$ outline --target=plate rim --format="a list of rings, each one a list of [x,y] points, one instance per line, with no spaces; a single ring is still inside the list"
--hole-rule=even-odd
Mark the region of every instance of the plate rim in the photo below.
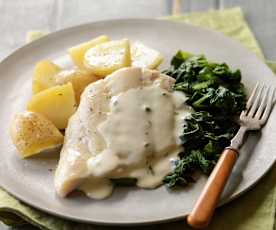
[[[16,49],[0,61],[0,69],[7,62],[19,53],[32,48],[33,46],[37,46],[41,43],[45,42],[50,38],[57,36],[61,33],[65,33],[79,29],[82,27],[87,27],[102,23],[103,24],[113,22],[122,22],[126,21],[130,22],[154,22],[152,23],[160,22],[170,24],[181,24],[185,26],[215,34],[239,46],[245,52],[256,57],[261,61],[254,52],[245,47],[239,42],[233,39],[228,37],[221,32],[213,30],[197,25],[193,25],[183,22],[170,21],[165,18],[153,19],[155,18],[121,18],[117,19],[99,20],[97,21],[89,22],[64,28],[45,35],[42,37],[36,40],[26,44]],[[35,202],[30,201],[32,200],[25,199],[23,195],[15,191],[11,187],[13,186],[3,185],[3,181],[0,181],[0,185],[3,189],[14,197],[28,205],[34,208],[52,215],[68,220],[84,223],[94,224],[98,225],[115,226],[141,226],[145,225],[154,224],[164,223],[177,220],[183,219],[187,216],[183,213],[173,217],[163,218],[151,220],[152,221],[145,220],[133,222],[125,221],[112,221],[108,222],[100,220],[96,221],[96,220],[81,219],[73,216],[67,213],[61,213],[54,211],[49,208],[45,207],[41,207]],[[221,201],[218,206],[226,204],[239,197],[255,186],[271,169],[276,161],[276,157],[267,169],[265,169],[262,175],[252,183],[245,188],[244,190],[240,191],[235,191],[229,196],[227,200]],[[274,72],[266,66],[267,69],[272,73]]]

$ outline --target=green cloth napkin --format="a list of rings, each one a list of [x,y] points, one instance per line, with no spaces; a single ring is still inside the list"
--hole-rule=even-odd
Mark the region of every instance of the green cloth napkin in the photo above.
[[[276,230],[275,221],[276,197],[276,165],[275,165],[264,178],[251,190],[232,202],[218,209],[211,224],[207,230]],[[181,21],[195,25],[201,26],[223,32],[228,36],[239,41],[258,56],[262,59],[264,59],[262,52],[255,38],[244,19],[242,12],[240,8],[234,8],[218,11],[214,10],[206,12],[197,12],[184,15],[167,17],[166,19],[177,21]],[[0,188],[0,220],[9,225],[14,226],[18,226],[26,224],[30,224],[38,227],[42,229],[49,229],[53,230],[68,229],[111,229],[111,227],[102,227],[90,225],[75,223],[56,217],[46,214],[28,206],[19,201]],[[156,229],[174,229],[185,230],[190,229],[184,221],[144,227],[136,227],[135,229],[147,230]],[[36,39],[44,34],[37,32],[28,34],[28,41]],[[272,62],[267,62],[271,69],[276,73],[276,63]],[[112,229],[121,229],[113,227]]]

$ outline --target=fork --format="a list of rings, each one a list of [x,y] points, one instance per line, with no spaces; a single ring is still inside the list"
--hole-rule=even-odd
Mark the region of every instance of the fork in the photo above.
[[[220,157],[216,165],[208,179],[206,184],[191,213],[187,218],[187,222],[191,227],[199,229],[207,227],[213,215],[221,194],[230,175],[234,165],[239,155],[239,150],[244,141],[245,132],[252,130],[259,130],[267,121],[274,103],[273,103],[275,88],[273,87],[268,87],[257,83],[246,105],[246,109],[240,114],[240,129],[231,141],[231,145],[225,148]]]

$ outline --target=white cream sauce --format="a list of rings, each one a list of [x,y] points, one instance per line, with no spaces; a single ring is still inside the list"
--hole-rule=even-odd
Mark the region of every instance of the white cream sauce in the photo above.
[[[81,189],[89,196],[95,199],[100,198],[104,198],[112,193],[112,186],[107,178],[137,178],[137,186],[145,188],[154,188],[160,185],[164,177],[173,170],[171,161],[177,159],[178,155],[181,150],[179,137],[183,129],[183,123],[184,119],[190,112],[188,108],[184,105],[186,98],[184,94],[179,92],[170,92],[156,85],[151,86],[131,89],[112,97],[110,101],[110,111],[107,116],[107,119],[98,126],[99,133],[103,136],[107,146],[106,149],[95,157],[90,158],[87,162],[87,167],[94,181],[90,179]]]

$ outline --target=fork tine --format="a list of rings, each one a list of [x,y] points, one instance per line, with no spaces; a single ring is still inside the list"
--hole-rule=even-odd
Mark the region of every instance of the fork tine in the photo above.
[[[266,108],[267,104],[267,100],[270,90],[271,92],[271,87],[266,87],[265,85],[264,90],[262,100],[258,109],[254,117],[254,118],[259,119],[260,119],[263,113],[265,108]]]
[[[272,87],[272,89],[268,100],[267,105],[264,112],[262,117],[261,119],[261,123],[264,124],[267,120],[271,111],[272,105],[273,107],[273,102],[275,91],[275,87]]]
[[[252,105],[254,101],[255,96],[258,88],[259,88],[259,81],[255,86],[248,100],[246,105],[246,109],[249,110]]]
[[[256,112],[259,105],[263,89],[264,89],[264,85],[261,85],[259,88],[258,86],[259,90],[256,90],[257,95],[251,107],[248,111],[248,115],[249,117],[253,117]]]

